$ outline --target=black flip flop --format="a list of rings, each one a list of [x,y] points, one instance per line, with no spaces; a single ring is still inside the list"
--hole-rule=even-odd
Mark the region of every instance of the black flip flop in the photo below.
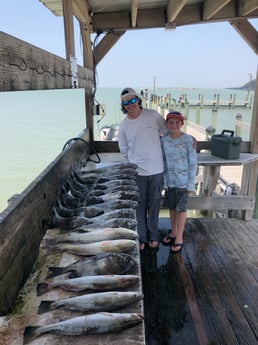
[[[184,245],[184,243],[174,243],[173,245],[172,243],[171,249],[171,253],[174,254],[178,254],[182,252],[182,249]],[[175,251],[176,250],[172,250],[173,247],[180,247],[180,249]]]
[[[165,237],[161,242],[163,246],[171,246],[175,243],[176,237],[171,237],[173,236],[166,235]]]

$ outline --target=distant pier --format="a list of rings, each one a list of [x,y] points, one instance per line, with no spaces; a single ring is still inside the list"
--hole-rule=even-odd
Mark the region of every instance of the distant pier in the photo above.
[[[198,107],[202,108],[209,107],[215,110],[219,108],[227,108],[231,109],[236,108],[246,108],[251,109],[253,100],[251,94],[248,92],[244,100],[236,100],[236,94],[230,94],[229,99],[225,100],[221,100],[220,94],[215,92],[213,99],[205,99],[203,94],[200,93],[197,99],[189,99],[187,94],[183,94],[177,99],[171,97],[171,94],[167,94],[163,96],[159,96],[152,94],[151,97],[151,102],[163,108],[172,109],[192,107]]]

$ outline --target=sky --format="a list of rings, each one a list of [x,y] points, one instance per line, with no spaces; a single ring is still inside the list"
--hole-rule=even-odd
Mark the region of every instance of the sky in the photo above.
[[[127,31],[97,66],[97,87],[122,87],[129,86],[139,88],[164,87],[209,88],[217,88],[238,87],[257,77],[257,55],[227,21],[223,23],[200,24],[178,27],[174,30],[159,29]],[[0,30],[8,34],[23,40],[52,53],[65,58],[65,49],[63,17],[56,17],[38,0],[9,0],[0,2]],[[82,48],[78,23],[75,19],[75,47],[78,64],[82,65]],[[250,21],[258,31],[258,18]]]

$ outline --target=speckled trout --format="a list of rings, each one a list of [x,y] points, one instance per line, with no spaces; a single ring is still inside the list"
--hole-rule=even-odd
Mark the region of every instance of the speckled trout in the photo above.
[[[138,301],[143,298],[143,294],[139,292],[135,291],[109,291],[105,292],[92,293],[83,295],[64,299],[55,301],[42,301],[40,305],[38,311],[38,315],[48,311],[60,308],[67,310],[78,311],[83,312],[112,311],[132,304]]]
[[[105,253],[128,253],[136,249],[136,240],[120,239],[122,240],[115,240],[95,242],[86,244],[59,244],[55,247],[47,248],[46,255],[54,254],[58,251],[62,252],[66,251],[72,254],[83,256],[90,256]]]
[[[63,335],[71,335],[73,336],[87,334],[102,334],[112,332],[117,332],[122,330],[133,326],[142,322],[144,318],[142,314],[134,313],[117,313],[99,312],[91,315],[76,317],[67,320],[44,326],[34,327],[26,327],[24,333],[24,344],[27,344],[35,338],[41,335],[48,333]]]
[[[44,240],[44,247],[54,246],[59,243],[63,243],[67,242],[72,243],[83,243],[85,244],[97,242],[109,240],[123,239],[127,239],[134,240],[138,239],[138,234],[136,231],[125,228],[114,228],[96,229],[95,231],[79,233],[75,232],[68,233],[56,236],[53,238],[48,238]]]
[[[78,292],[89,291],[103,291],[118,290],[123,289],[139,281],[140,277],[136,275],[128,275],[103,275],[87,276],[69,279],[65,279],[59,280],[55,282],[49,283],[39,283],[37,287],[37,295],[39,296],[53,289],[58,288],[65,290]]]
[[[107,221],[109,221],[118,218],[132,219],[132,221],[135,217],[135,210],[129,208],[121,209],[105,213],[98,216],[97,217],[89,218],[78,216],[74,216],[64,217],[59,214],[57,209],[55,205],[53,208],[54,215],[52,221],[52,225],[56,227],[59,227],[64,230],[68,230],[80,227],[81,226],[94,225],[99,225],[103,224]]]

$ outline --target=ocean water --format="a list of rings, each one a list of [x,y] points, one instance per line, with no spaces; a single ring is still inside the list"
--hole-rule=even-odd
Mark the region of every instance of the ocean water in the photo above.
[[[0,160],[1,164],[0,175],[0,213],[8,204],[7,200],[15,194],[21,193],[61,151],[67,141],[71,138],[77,136],[86,126],[84,96],[84,89],[72,89],[68,90],[27,91],[11,92],[0,92]],[[95,102],[105,109],[105,116],[99,115],[94,116],[94,136],[98,141],[101,128],[107,126],[120,123],[124,117],[120,109],[120,95],[121,89],[115,88],[99,88],[96,93]],[[204,89],[198,89],[160,88],[155,90],[155,95],[164,96],[169,93],[176,99],[183,94],[187,94],[188,100],[197,100],[201,93],[206,101],[213,100],[215,94],[220,93],[220,100],[229,100],[231,93],[236,94],[236,103],[246,99],[247,91]],[[240,113],[243,121],[250,123],[252,110],[240,107],[232,109],[219,108],[216,114],[216,133],[220,133],[222,129],[235,129],[235,116]],[[199,121],[204,128],[214,123],[214,114],[210,107],[206,108],[193,107],[185,111],[188,119],[193,122]],[[241,135],[244,140],[249,140],[249,129],[244,129]],[[149,90],[149,95],[153,94],[154,90]]]

